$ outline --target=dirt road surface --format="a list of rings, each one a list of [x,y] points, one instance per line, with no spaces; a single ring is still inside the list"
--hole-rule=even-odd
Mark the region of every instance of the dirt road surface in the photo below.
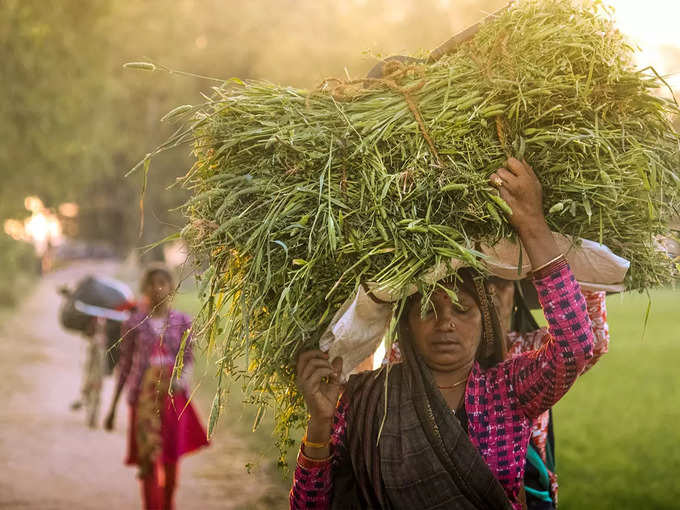
[[[0,415],[0,509],[49,510],[134,509],[142,507],[134,468],[123,466],[127,410],[125,402],[120,402],[115,431],[111,433],[86,427],[83,413],[70,411],[69,405],[78,395],[86,343],[76,335],[65,332],[58,325],[58,307],[61,300],[55,289],[63,283],[72,284],[87,273],[115,275],[118,266],[110,262],[90,262],[77,264],[44,277],[24,303],[11,313],[3,314],[0,326],[0,394],[3,400]],[[232,435],[222,427],[209,448],[182,460],[176,504],[177,510],[279,509],[287,507],[285,490],[274,479],[277,475],[259,468],[248,474],[243,466],[253,459],[243,439]],[[114,382],[108,377],[103,392],[102,416],[108,407]],[[198,409],[203,419],[207,419],[208,409]]]

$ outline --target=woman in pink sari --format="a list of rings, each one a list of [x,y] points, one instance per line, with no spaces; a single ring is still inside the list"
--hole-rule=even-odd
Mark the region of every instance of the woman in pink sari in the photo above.
[[[123,325],[122,334],[121,356],[118,366],[119,372],[113,403],[105,424],[108,431],[113,428],[116,406],[123,387],[127,385],[129,410],[128,449],[125,464],[138,466],[145,510],[168,510],[173,508],[173,497],[177,482],[177,463],[181,456],[208,444],[206,433],[188,397],[187,375],[193,361],[190,332],[191,320],[187,315],[170,308],[169,299],[173,286],[173,279],[168,269],[158,264],[147,269],[140,285],[148,304],[135,311]],[[181,376],[172,373],[176,363],[178,368],[182,367]]]

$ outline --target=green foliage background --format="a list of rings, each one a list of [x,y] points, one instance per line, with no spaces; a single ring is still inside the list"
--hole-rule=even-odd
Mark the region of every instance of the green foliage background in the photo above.
[[[179,229],[183,219],[172,210],[186,199],[180,187],[167,188],[192,165],[188,147],[155,158],[145,199],[143,235],[138,237],[141,172],[125,180],[123,174],[172,133],[172,127],[159,122],[160,117],[179,104],[201,102],[201,92],[209,92],[212,82],[196,78],[123,69],[124,62],[148,59],[179,70],[223,78],[259,78],[300,86],[312,86],[328,76],[362,75],[377,61],[364,52],[392,54],[431,49],[487,12],[504,5],[504,0],[462,0],[449,7],[438,0],[384,0],[339,2],[304,0],[153,0],[137,1],[82,0],[0,0],[0,95],[0,219],[24,216],[23,198],[30,194],[40,196],[50,208],[64,201],[77,201],[80,206],[80,237],[114,243],[121,254],[160,239]],[[14,258],[0,253],[0,266],[11,268]],[[11,280],[1,278],[0,292],[11,293]],[[3,243],[11,242],[2,232]]]
[[[85,226],[84,237],[113,237],[123,249],[159,239],[174,229],[181,219],[167,211],[181,203],[183,196],[179,189],[166,190],[191,164],[187,148],[155,160],[145,204],[145,235],[137,241],[138,218],[137,199],[141,176],[125,180],[121,175],[171,133],[171,127],[159,123],[159,117],[177,105],[201,101],[200,92],[209,91],[210,81],[123,69],[124,62],[147,59],[184,71],[223,78],[259,78],[308,87],[331,75],[363,75],[376,60],[365,55],[365,50],[388,54],[433,48],[460,29],[477,20],[485,11],[504,5],[504,0],[462,1],[449,8],[437,0],[389,0],[338,2],[256,0],[248,3],[234,0],[149,0],[144,2],[99,0],[46,2],[42,0],[0,0],[0,57],[3,63],[0,109],[0,218],[22,211],[23,196],[36,193],[51,207],[65,200],[76,200],[92,214],[106,215],[116,221],[93,221],[97,228]]]

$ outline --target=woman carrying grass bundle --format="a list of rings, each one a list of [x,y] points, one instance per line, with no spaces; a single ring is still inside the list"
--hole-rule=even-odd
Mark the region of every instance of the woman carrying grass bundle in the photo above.
[[[555,469],[553,419],[552,410],[548,410],[533,420],[531,426],[531,437],[527,451],[527,461],[523,482],[528,510],[548,510],[556,508],[558,491],[558,478]],[[547,328],[538,326],[524,299],[513,282],[493,277],[488,281],[494,300],[494,304],[506,342],[507,350],[507,358],[517,357],[526,352],[535,351],[552,340]],[[592,368],[608,350],[609,342],[609,333],[606,308],[606,291],[583,290],[589,318],[591,322],[594,339],[593,355],[582,372]],[[398,342],[395,341],[383,360],[382,365],[400,363],[404,360]]]
[[[534,268],[534,282],[549,325],[551,340],[537,351],[524,353],[506,361],[506,350],[502,332],[486,282],[479,275],[465,269],[458,271],[457,279],[422,303],[419,295],[410,298],[400,319],[398,336],[405,362],[389,368],[352,376],[343,388],[339,381],[342,359],[331,360],[321,351],[307,351],[300,355],[296,375],[310,415],[290,496],[290,508],[517,508],[525,506],[522,482],[532,420],[553,406],[568,390],[593,356],[593,334],[583,295],[550,232],[542,212],[542,190],[532,168],[512,157],[505,168],[498,169],[489,179],[512,209],[510,222],[517,231]]]
[[[105,424],[106,429],[112,430],[115,419],[115,409],[122,389],[127,383],[130,412],[126,465],[138,465],[145,510],[169,510],[173,508],[173,497],[177,482],[177,464],[180,457],[208,444],[206,433],[188,398],[186,376],[179,380],[173,371],[176,361],[186,375],[193,360],[190,339],[191,319],[185,314],[170,308],[170,295],[173,288],[173,281],[170,271],[159,264],[148,268],[142,279],[141,288],[148,302],[123,324],[121,358],[119,362],[119,376],[113,403]],[[172,396],[167,393],[172,387]]]

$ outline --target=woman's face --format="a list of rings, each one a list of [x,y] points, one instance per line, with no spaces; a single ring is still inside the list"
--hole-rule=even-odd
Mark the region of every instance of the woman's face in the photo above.
[[[457,290],[458,302],[454,304],[448,294],[443,289],[438,289],[432,296],[430,303],[426,308],[426,314],[421,317],[421,311],[420,300],[416,300],[408,309],[407,321],[415,348],[424,359],[429,368],[436,371],[451,371],[469,364],[474,360],[481,340],[482,330],[482,318],[481,311],[472,297],[461,289]]]
[[[152,307],[166,300],[171,291],[171,283],[168,277],[161,271],[155,271],[150,277],[145,290],[145,294],[149,297]]]

